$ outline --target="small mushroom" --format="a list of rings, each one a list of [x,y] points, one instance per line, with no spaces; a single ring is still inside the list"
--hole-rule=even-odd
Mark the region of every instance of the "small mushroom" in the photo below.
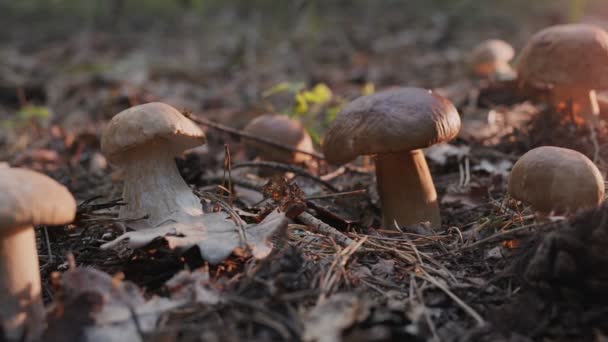
[[[277,115],[265,114],[254,119],[245,127],[244,132],[256,136],[269,138],[279,143],[292,148],[308,152],[314,152],[313,142],[311,138],[299,121],[291,119],[284,115]],[[306,154],[281,150],[269,145],[251,141],[249,144],[253,151],[257,153],[261,159],[290,164],[304,164],[311,160],[311,156]]]
[[[458,112],[449,100],[431,91],[418,88],[396,88],[361,97],[348,104],[338,115],[326,134],[323,146],[324,153],[328,161],[335,164],[342,164],[350,161],[361,155],[376,155],[375,159],[377,184],[382,206],[384,227],[390,229],[394,227],[394,220],[400,225],[411,225],[427,221],[436,228],[441,222],[436,192],[424,155],[421,149],[454,138],[458,133],[461,124]]]
[[[522,156],[514,165],[510,174],[508,186],[508,192],[511,197],[530,205],[539,213],[547,214],[552,212],[557,213],[573,213],[581,209],[596,208],[604,199],[604,181],[600,172],[594,163],[584,155],[574,150],[550,146],[542,146],[529,151]]]
[[[513,79],[515,76],[515,72],[509,63],[513,59],[515,52],[512,46],[508,43],[502,40],[495,39],[491,39],[483,42],[476,46],[473,50],[470,57],[470,67],[473,74],[479,78],[488,79],[488,78],[501,80],[508,79]]]
[[[183,215],[194,216],[203,214],[200,201],[185,182],[178,171],[174,158],[180,155],[184,150],[204,144],[206,140],[204,132],[193,122],[169,105],[161,103],[148,103],[124,110],[113,117],[104,130],[101,141],[101,149],[110,162],[123,170],[124,176],[123,199],[128,203],[120,209],[119,217],[133,219],[143,217],[147,215],[147,219],[134,222],[133,228],[138,229],[159,225],[173,215]]]
[[[553,26],[540,31],[531,37],[519,56],[517,68],[517,73],[522,84],[531,85],[541,88],[551,88],[552,104],[559,108],[571,101],[573,105],[574,113],[587,120],[595,120],[599,112],[594,90],[608,88],[608,33],[596,26],[584,24],[569,24]]]
[[[38,257],[33,226],[41,224],[52,225],[60,225],[69,223],[74,219],[76,208],[75,200],[67,189],[52,179],[44,175],[30,170],[15,168],[0,168],[0,275],[0,314],[1,330],[9,341],[20,341],[25,332],[27,341],[35,340],[45,327],[45,314],[42,299]]]

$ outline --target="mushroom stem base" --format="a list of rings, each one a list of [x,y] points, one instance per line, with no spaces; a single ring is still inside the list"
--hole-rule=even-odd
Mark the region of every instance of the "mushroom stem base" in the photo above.
[[[0,288],[0,318],[3,331],[9,341],[20,341],[22,335],[26,333],[26,341],[34,340],[43,331],[45,324],[45,314],[41,296],[41,287],[39,266],[35,241],[35,234],[32,227],[25,227],[14,230],[0,240]]]
[[[589,123],[595,123],[598,118],[600,110],[595,90],[577,88],[555,87],[552,92],[553,102],[558,108],[565,108],[571,100],[573,115],[577,118],[587,121]]]
[[[122,207],[119,214],[121,218],[135,219],[148,215],[147,219],[134,222],[129,225],[136,229],[143,229],[153,227],[162,223],[169,218],[182,215],[189,216],[202,215],[202,207],[199,200],[193,193],[181,176],[176,165],[173,152],[161,144],[151,144],[145,149],[131,151],[127,158],[122,163],[125,173],[123,193],[123,198],[128,204]]]
[[[413,151],[378,155],[375,161],[378,191],[380,196],[382,207],[384,229],[395,229],[394,221],[400,226],[413,225],[428,221],[432,227],[440,227],[441,221],[436,192],[422,149]]]

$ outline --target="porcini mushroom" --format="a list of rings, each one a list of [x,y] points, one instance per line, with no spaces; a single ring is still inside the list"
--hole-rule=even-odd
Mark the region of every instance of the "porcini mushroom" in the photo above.
[[[276,142],[292,148],[308,152],[314,152],[313,142],[310,136],[306,131],[300,122],[289,118],[283,115],[276,115],[266,114],[253,119],[244,129],[245,132],[251,135],[269,138]],[[250,146],[258,153],[259,157],[265,160],[291,164],[302,164],[308,162],[312,157],[306,154],[281,150],[269,145],[251,141]]]
[[[515,73],[509,62],[513,59],[515,52],[512,46],[508,43],[502,40],[495,39],[491,39],[482,42],[473,49],[469,61],[471,70],[475,76],[482,78],[509,79],[514,78]]]
[[[0,314],[1,330],[9,341],[20,341],[25,332],[27,341],[35,340],[45,326],[45,314],[42,301],[39,264],[33,226],[41,224],[54,225],[67,224],[74,219],[76,208],[75,200],[67,189],[52,179],[44,175],[30,170],[14,168],[0,168]]]
[[[396,88],[357,98],[344,107],[327,132],[323,145],[323,150],[327,160],[332,163],[342,164],[352,160],[360,155],[376,155],[375,159],[377,184],[382,206],[384,228],[393,229],[395,220],[399,225],[410,225],[428,221],[435,227],[440,225],[441,221],[435,188],[423,153],[421,149],[454,138],[460,129],[460,118],[456,109],[449,100],[431,91],[418,88]]]
[[[101,141],[101,149],[110,162],[122,168],[124,173],[123,199],[128,203],[120,209],[119,217],[124,218],[140,218],[147,215],[147,219],[135,222],[132,226],[136,229],[158,225],[173,215],[202,215],[202,209],[200,201],[185,182],[179,173],[174,158],[187,149],[204,144],[206,140],[204,132],[193,122],[171,106],[161,103],[148,103],[126,109],[113,117],[104,130]]]
[[[517,67],[517,72],[522,84],[538,86],[544,88],[551,88],[552,104],[559,107],[571,101],[573,105],[574,113],[585,119],[595,120],[599,112],[598,105],[595,96],[595,89],[608,88],[608,33],[596,26],[585,24],[569,24],[553,26],[540,31],[531,37],[519,56]]]
[[[574,150],[550,146],[542,146],[529,151],[522,156],[514,165],[510,174],[508,186],[508,192],[511,197],[530,205],[538,212],[546,214],[553,212],[558,213],[573,213],[581,209],[597,207],[604,199],[604,181],[600,172],[594,163],[584,155]]]

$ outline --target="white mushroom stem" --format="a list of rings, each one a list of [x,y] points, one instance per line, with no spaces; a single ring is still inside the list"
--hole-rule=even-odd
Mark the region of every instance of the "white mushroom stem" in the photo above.
[[[375,160],[378,191],[382,205],[383,221],[384,229],[395,229],[394,221],[401,226],[413,225],[422,222],[429,221],[432,227],[440,227],[441,221],[435,188],[422,149],[412,151],[377,155]]]
[[[25,341],[30,341],[36,339],[45,327],[45,315],[41,295],[41,287],[39,266],[34,231],[32,227],[25,227],[7,232],[0,239],[0,285],[0,318],[2,325],[2,329],[9,341],[19,341],[25,332],[27,333]]]
[[[120,217],[133,219],[148,215],[147,219],[134,222],[131,226],[136,229],[149,228],[162,223],[170,217],[176,217],[183,214],[190,216],[201,215],[202,211],[200,201],[185,182],[179,173],[174,158],[174,153],[167,147],[157,143],[125,153],[121,158],[121,162],[125,175],[123,193],[123,200],[127,202],[126,206],[121,207]]]

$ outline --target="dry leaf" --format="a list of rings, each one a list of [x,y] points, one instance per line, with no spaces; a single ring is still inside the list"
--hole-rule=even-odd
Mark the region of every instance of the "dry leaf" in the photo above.
[[[123,240],[128,240],[128,246],[132,248],[140,248],[159,238],[163,238],[171,249],[183,251],[195,246],[199,248],[202,258],[213,264],[219,263],[226,259],[237,248],[245,249],[248,247],[255,258],[260,259],[264,258],[270,254],[273,245],[271,239],[286,231],[288,221],[284,213],[276,210],[271,213],[261,222],[257,224],[243,224],[243,229],[246,241],[242,241],[239,228],[233,219],[226,212],[208,213],[197,216],[184,216],[177,218],[171,218],[164,223],[156,227],[125,233],[116,239],[101,246],[102,249],[114,248]]]
[[[468,155],[470,151],[470,147],[465,145],[459,146],[452,145],[447,143],[437,144],[425,149],[424,153],[427,158],[440,165],[444,166],[448,161],[449,157],[455,157],[459,160],[464,157]]]
[[[479,164],[473,167],[473,171],[484,171],[490,174],[494,175],[494,174],[503,176],[507,177],[513,164],[510,160],[501,160],[497,162],[493,163],[485,159],[482,159]]]
[[[341,341],[342,332],[353,325],[364,320],[369,314],[369,308],[359,297],[351,293],[340,293],[334,295],[327,300],[314,307],[308,314],[304,322],[304,327],[303,340],[309,342],[337,342]]]
[[[98,298],[96,304],[88,307],[89,312],[81,312],[80,315],[89,317],[93,319],[83,321],[84,327],[73,326],[74,330],[82,330],[81,340],[89,342],[144,341],[142,334],[151,332],[155,329],[158,318],[164,313],[168,311],[184,305],[186,301],[155,297],[146,301],[136,286],[128,282],[123,282],[103,272],[90,268],[77,268],[66,272],[62,276],[63,298],[64,302],[69,303],[79,298],[88,297]],[[82,307],[72,305],[65,306],[65,310],[82,310]],[[59,326],[66,323],[60,318],[53,323]],[[72,317],[68,311],[61,314],[67,318]],[[48,330],[53,331],[52,325]]]
[[[197,303],[209,305],[214,305],[220,303],[221,299],[221,295],[218,289],[212,286],[208,270],[198,270],[191,272],[184,270],[173,276],[165,285],[169,291],[172,299],[189,302],[190,303]]]

